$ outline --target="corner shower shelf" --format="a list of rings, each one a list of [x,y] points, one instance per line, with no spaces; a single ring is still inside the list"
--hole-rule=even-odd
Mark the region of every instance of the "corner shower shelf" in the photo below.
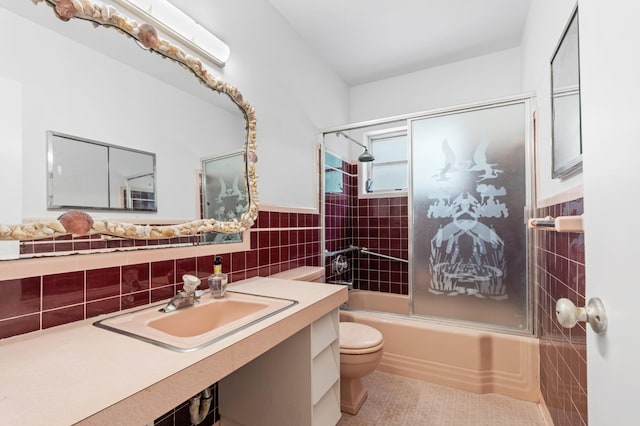
[[[554,218],[550,216],[543,218],[533,218],[528,220],[528,227],[532,229],[561,232],[584,233],[582,214],[577,216],[562,216]]]

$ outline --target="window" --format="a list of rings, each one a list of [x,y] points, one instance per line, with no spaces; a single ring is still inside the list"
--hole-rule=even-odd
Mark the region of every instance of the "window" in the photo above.
[[[362,163],[362,172],[360,176],[360,182],[361,194],[373,194],[403,191],[408,190],[408,144],[406,127],[371,132],[364,135],[368,148],[376,159],[370,163]]]

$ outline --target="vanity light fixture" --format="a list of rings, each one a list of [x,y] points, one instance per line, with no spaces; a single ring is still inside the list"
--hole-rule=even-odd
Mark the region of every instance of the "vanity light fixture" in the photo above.
[[[136,18],[153,25],[159,31],[168,35],[177,42],[220,67],[224,66],[230,55],[230,48],[225,43],[167,0],[112,0],[122,6]]]

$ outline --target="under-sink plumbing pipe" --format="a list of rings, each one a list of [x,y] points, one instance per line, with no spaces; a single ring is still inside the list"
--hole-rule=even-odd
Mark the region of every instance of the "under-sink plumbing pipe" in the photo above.
[[[199,394],[195,396],[190,399],[190,407],[189,405],[190,419],[192,425],[197,425],[203,422],[207,415],[209,411],[212,399],[212,393],[211,388],[208,387]]]

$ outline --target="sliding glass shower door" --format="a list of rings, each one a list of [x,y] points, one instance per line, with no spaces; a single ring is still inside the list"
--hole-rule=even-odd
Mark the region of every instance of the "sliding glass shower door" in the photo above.
[[[410,203],[412,214],[410,246],[412,263],[410,269],[412,311],[413,315],[484,324],[493,327],[530,330],[530,293],[528,282],[527,230],[524,217],[529,198],[530,164],[527,139],[530,127],[529,108],[526,100],[522,100],[453,111],[410,120],[411,138],[411,186]]]

